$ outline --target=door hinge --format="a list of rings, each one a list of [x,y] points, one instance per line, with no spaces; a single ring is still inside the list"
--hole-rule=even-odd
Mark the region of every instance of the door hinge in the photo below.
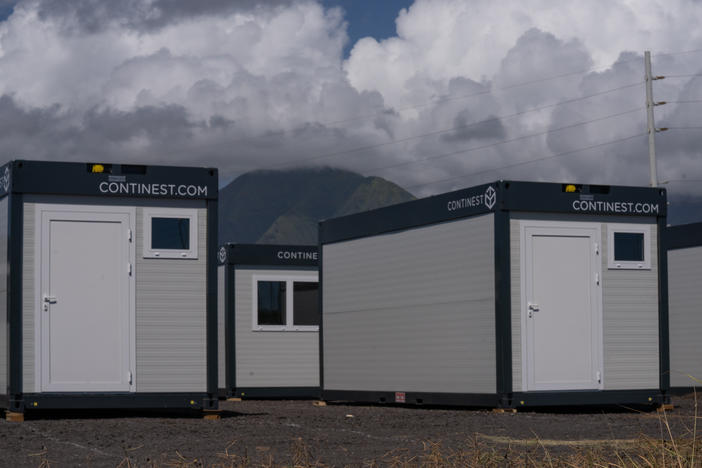
[[[600,286],[600,275],[599,273],[595,273],[595,281],[596,285]]]
[[[133,381],[133,376],[132,371],[128,371],[128,384],[131,385],[132,385]]]
[[[133,275],[132,274],[132,263],[130,262],[129,261],[127,271],[129,276]]]
[[[600,253],[599,247],[599,243],[595,242],[594,245],[594,251],[595,255],[599,255]]]
[[[597,381],[598,384],[602,382],[601,375],[601,371],[597,371],[596,375]]]
[[[133,230],[129,229],[127,231],[127,237],[129,242],[132,242],[133,238],[132,235],[132,231]]]

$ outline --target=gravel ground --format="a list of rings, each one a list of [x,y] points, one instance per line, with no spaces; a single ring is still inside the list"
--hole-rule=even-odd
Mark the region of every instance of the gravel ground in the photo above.
[[[659,439],[669,439],[662,415],[654,411],[636,411],[623,408],[522,411],[515,413],[497,413],[487,410],[330,404],[324,407],[315,406],[311,401],[246,401],[221,403],[222,416],[221,420],[205,420],[199,415],[187,413],[104,412],[40,413],[19,424],[0,420],[0,465],[11,467],[34,466],[93,466],[97,467],[156,466],[239,466],[233,463],[245,460],[254,465],[270,463],[289,465],[310,461],[336,466],[362,466],[374,461],[382,464],[396,456],[409,457],[421,453],[428,443],[439,443],[443,451],[468,450],[478,442],[485,447],[531,447],[535,450],[565,451],[580,447],[603,446],[615,439],[623,444],[634,442],[643,435]],[[665,414],[675,438],[689,438],[695,411],[695,398],[687,396],[674,398],[675,409]]]

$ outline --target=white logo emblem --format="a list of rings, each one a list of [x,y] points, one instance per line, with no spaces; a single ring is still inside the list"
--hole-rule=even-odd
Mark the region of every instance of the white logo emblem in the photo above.
[[[6,167],[4,174],[0,180],[0,185],[5,193],[6,192],[7,192],[9,188],[10,180],[10,174],[9,167]]]
[[[484,195],[484,201],[485,205],[488,209],[492,209],[496,202],[496,192],[492,186],[489,186]]]
[[[218,260],[221,262],[219,263],[223,263],[225,262],[227,258],[227,254],[226,247],[222,246],[219,250],[218,255]]]

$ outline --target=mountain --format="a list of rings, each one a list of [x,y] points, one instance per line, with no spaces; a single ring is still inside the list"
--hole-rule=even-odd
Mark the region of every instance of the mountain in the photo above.
[[[688,197],[671,195],[669,194],[669,202],[667,218],[667,223],[670,225],[675,225],[699,222],[702,222],[702,197]]]
[[[219,190],[219,212],[220,216],[219,235],[220,242],[287,244],[317,244],[317,224],[319,220],[381,207],[414,199],[411,194],[395,184],[379,177],[366,177],[350,171],[328,168],[316,169],[298,169],[286,171],[256,171],[244,174]]]

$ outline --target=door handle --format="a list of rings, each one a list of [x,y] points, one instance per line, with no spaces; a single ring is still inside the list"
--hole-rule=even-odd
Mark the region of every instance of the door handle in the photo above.
[[[540,310],[538,304],[530,303],[528,303],[528,318],[533,318],[533,313]]]
[[[43,299],[45,303],[52,304],[56,303],[57,301],[55,296],[49,296],[45,295]]]

